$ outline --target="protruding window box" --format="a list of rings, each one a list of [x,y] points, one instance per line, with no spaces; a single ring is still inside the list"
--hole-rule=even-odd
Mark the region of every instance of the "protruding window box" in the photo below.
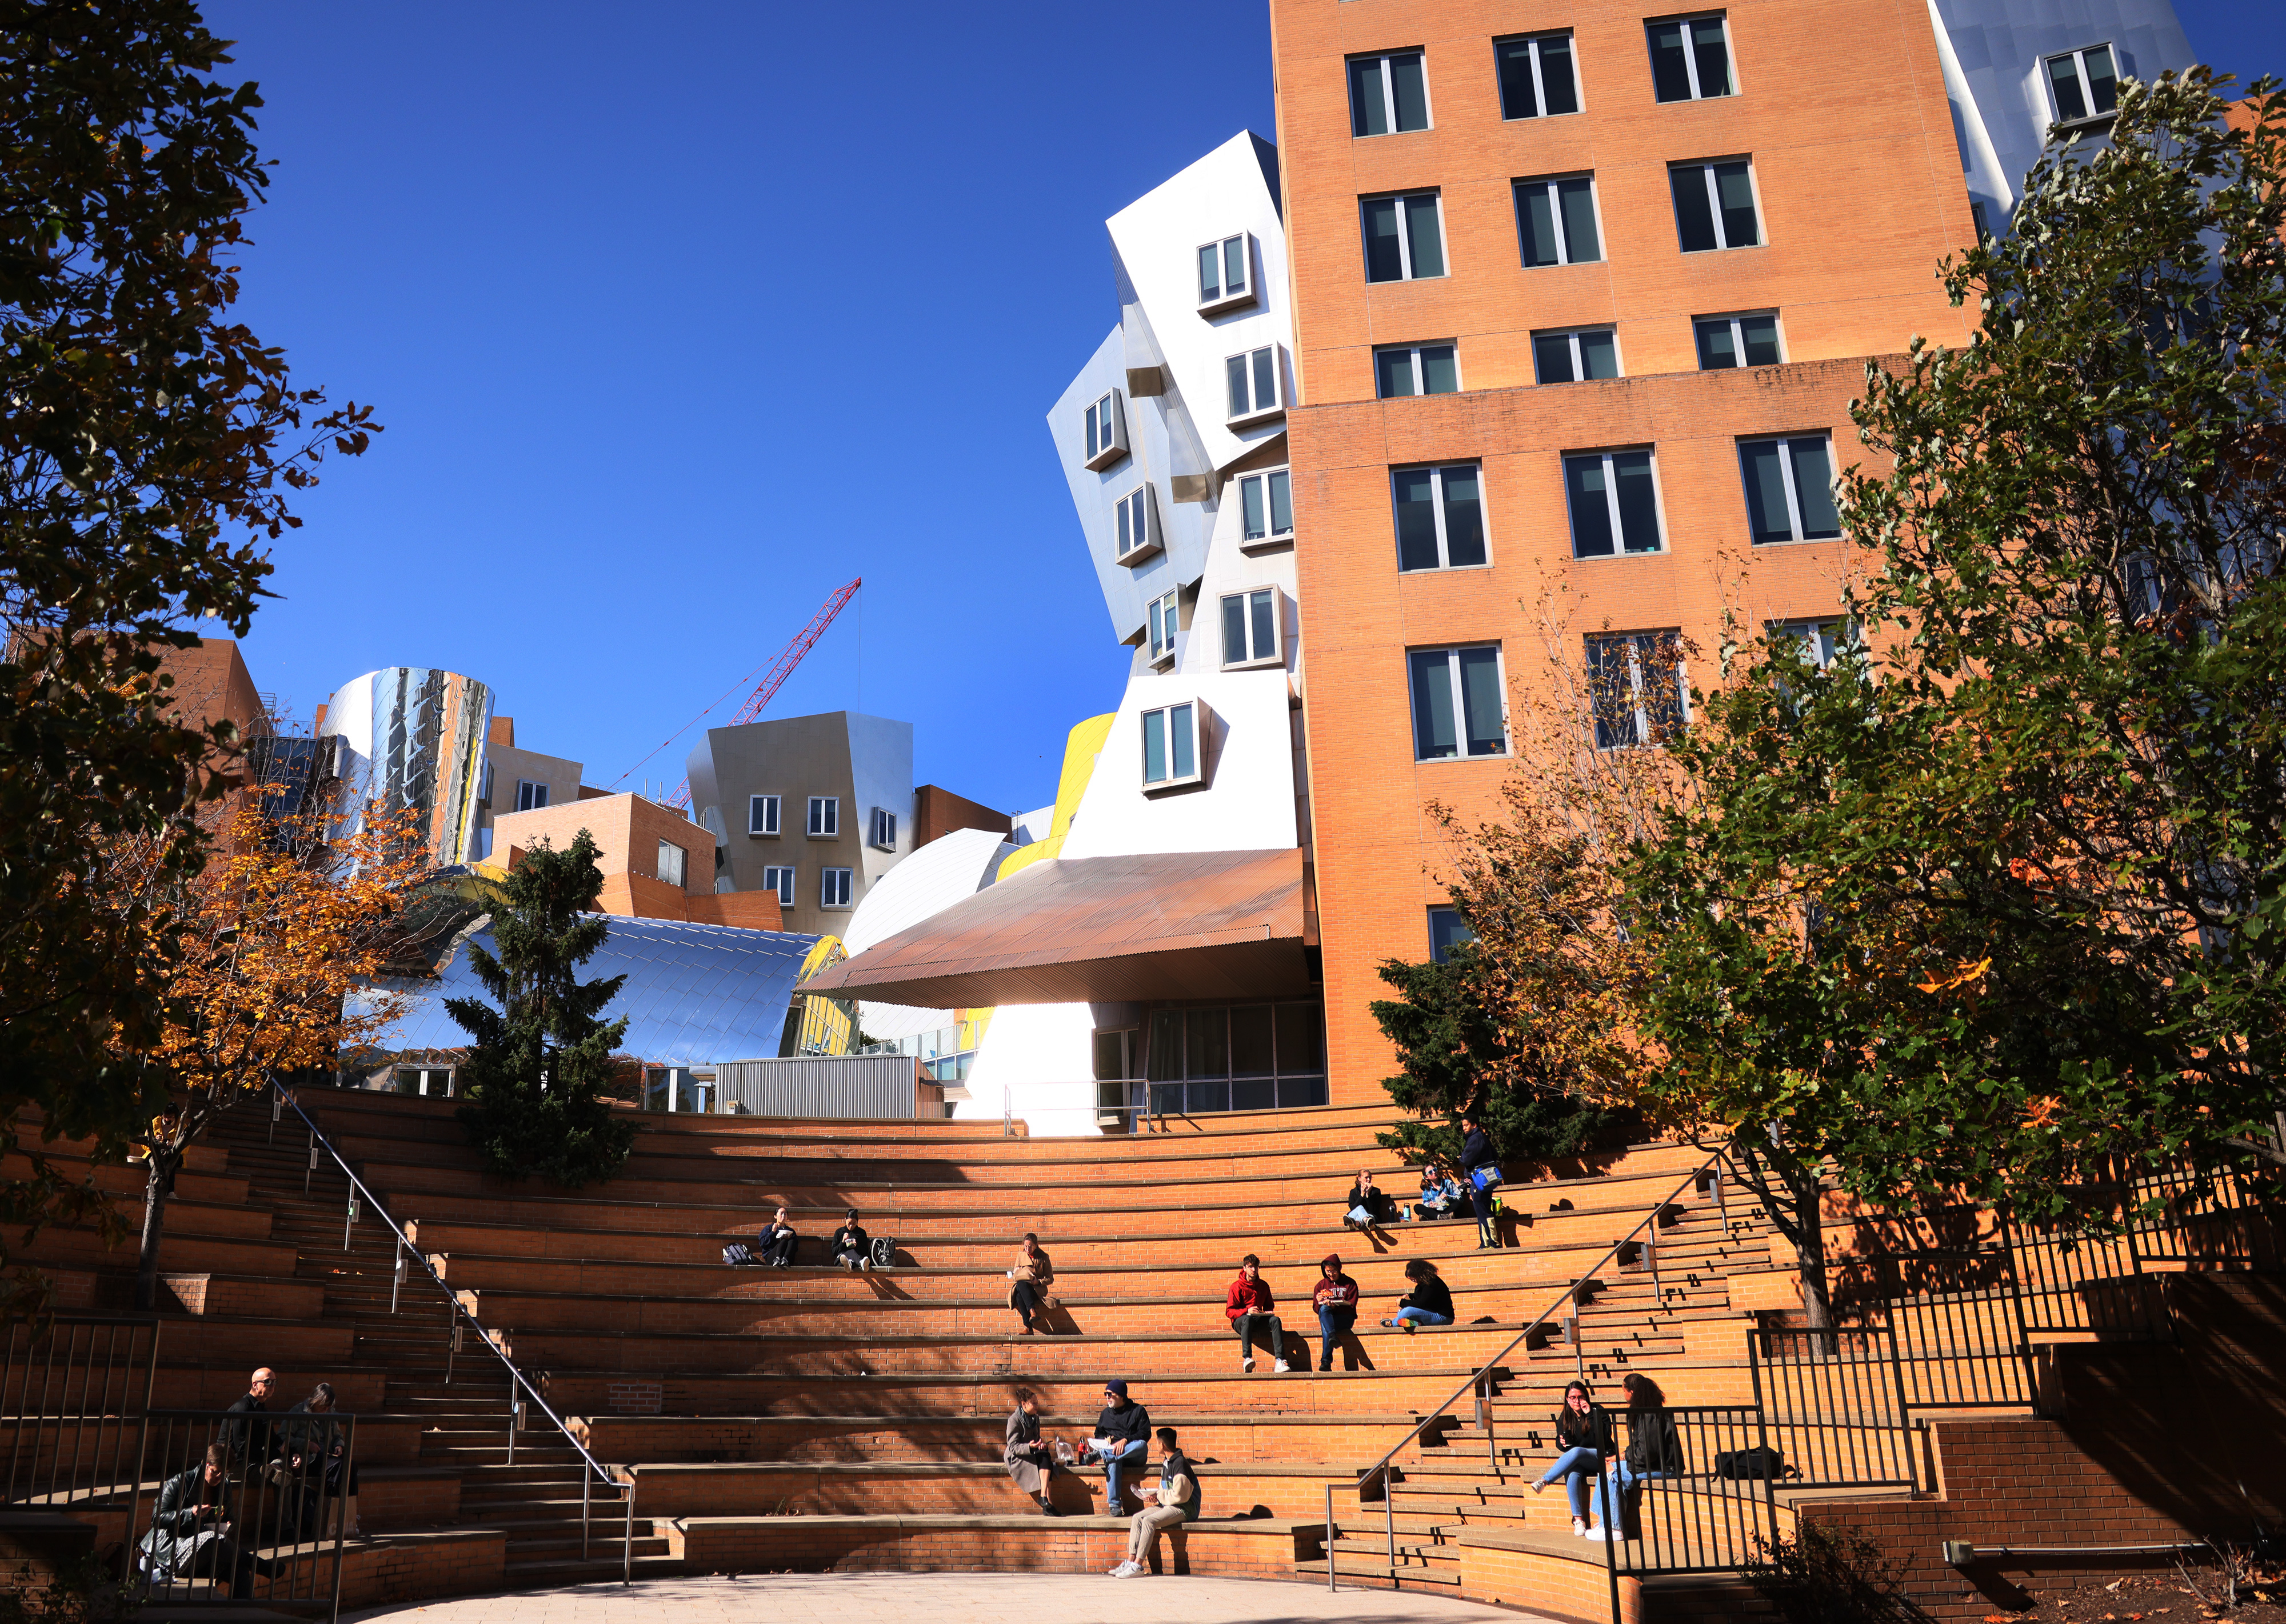
[[[1099,470],[1110,467],[1130,454],[1119,390],[1113,390],[1086,407],[1084,416],[1084,463],[1089,469]]]
[[[1205,783],[1205,742],[1208,736],[1210,713],[1202,701],[1190,699],[1141,713],[1142,789],[1147,795]]]
[[[1213,316],[1257,304],[1251,235],[1242,233],[1199,247],[1196,254],[1198,274],[1198,311],[1203,316]]]
[[[1284,415],[1281,346],[1271,344],[1226,358],[1226,365],[1227,405],[1226,425],[1234,428],[1249,426]]]
[[[1115,504],[1114,540],[1115,562],[1133,566],[1163,551],[1163,542],[1153,486],[1148,482],[1139,485]]]

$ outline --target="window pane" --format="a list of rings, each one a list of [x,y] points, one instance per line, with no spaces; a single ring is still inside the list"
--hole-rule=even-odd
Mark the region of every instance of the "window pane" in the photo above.
[[[1267,476],[1271,514],[1271,533],[1274,536],[1289,535],[1293,529],[1290,496],[1290,474],[1285,471],[1278,471]]]
[[[1115,505],[1115,548],[1117,554],[1123,556],[1132,549],[1134,543],[1131,532],[1131,508],[1129,499],[1121,499]]]
[[[1275,1020],[1278,1069],[1281,1076],[1306,1076],[1323,1073],[1322,1030],[1318,1005],[1311,1003],[1290,1003],[1275,1005]]]
[[[1384,398],[1407,397],[1415,394],[1412,356],[1408,350],[1385,350],[1376,352],[1375,359],[1377,397]]]
[[[1222,1008],[1189,1010],[1186,1014],[1186,1076],[1194,1082],[1205,1078],[1225,1078],[1229,1076],[1228,1050],[1228,1010]]]
[[[1740,364],[1734,348],[1730,323],[1728,319],[1702,320],[1694,324],[1700,370],[1730,369]]]
[[[1255,406],[1259,409],[1268,409],[1276,404],[1279,398],[1275,372],[1275,346],[1270,346],[1253,351],[1252,363]]]
[[[1683,718],[1682,695],[1686,674],[1683,669],[1679,645],[1669,635],[1641,636],[1636,641],[1644,721],[1649,730],[1646,742],[1663,743],[1681,733]]]
[[[1146,1058],[1147,1078],[1154,1082],[1178,1082],[1182,1076],[1183,1051],[1183,1012],[1177,1010],[1154,1010]]]
[[[1274,1075],[1273,1039],[1273,1008],[1269,1005],[1234,1007],[1229,1011],[1231,1074],[1238,1077],[1266,1077]]]
[[[1428,911],[1430,944],[1432,962],[1446,963],[1454,947],[1474,938],[1459,910],[1448,907],[1431,907]]]
[[[1536,380],[1541,384],[1568,382],[1578,381],[1574,374],[1571,337],[1567,334],[1537,335],[1532,339]]]
[[[1453,758],[1459,753],[1454,723],[1448,651],[1440,650],[1411,653],[1409,658],[1417,760]]]
[[[1264,480],[1259,477],[1249,477],[1240,481],[1242,514],[1242,536],[1247,540],[1261,540],[1265,535],[1265,520]]]
[[[1393,476],[1395,514],[1400,570],[1434,569],[1441,564],[1437,541],[1432,471],[1428,469],[1400,470]]]
[[[1480,756],[1502,753],[1505,746],[1504,716],[1497,649],[1479,648],[1461,650],[1459,655],[1469,755]]]
[[[1659,540],[1651,453],[1643,452],[1616,453],[1612,459],[1625,549],[1629,552],[1657,551]]]
[[[1376,282],[1401,280],[1405,274],[1399,238],[1399,201],[1392,198],[1371,200],[1363,204],[1363,214],[1368,280]]]
[[[1788,444],[1805,539],[1833,539],[1841,533],[1832,491],[1832,473],[1828,441],[1822,438],[1794,439]]]
[[[1269,1110],[1277,1108],[1278,1085],[1274,1079],[1265,1076],[1259,1078],[1234,1081],[1229,1085],[1230,1108],[1234,1111]]]
[[[1754,442],[1741,448],[1752,539],[1756,544],[1793,540],[1793,533],[1785,501],[1780,446],[1777,442]]]
[[[2104,114],[2115,111],[2117,100],[2117,80],[2112,52],[2109,45],[2095,48],[2084,53],[2085,67],[2094,114]]]
[[[1691,91],[1683,35],[1683,25],[1676,21],[1652,25],[1650,31],[1656,100],[1668,102],[1691,99]]]
[[[1221,599],[1223,647],[1222,662],[1226,665],[1236,664],[1248,658],[1245,602],[1243,595],[1234,595]]]
[[[1149,1090],[1151,1109],[1155,1115],[1180,1116],[1184,1112],[1184,1084],[1154,1084]]]
[[[1779,364],[1780,359],[1777,317],[1766,314],[1741,318],[1739,323],[1745,343],[1744,365],[1755,367]]]
[[[1546,182],[1520,183],[1516,189],[1520,229],[1522,233],[1524,263],[1528,266],[1542,266],[1559,263],[1560,257],[1553,207]]]
[[[2053,91],[2058,119],[2065,121],[2080,119],[2088,116],[2088,109],[2080,90],[2076,62],[2072,55],[2051,58],[2046,65]]]
[[[1638,743],[1633,670],[1628,641],[1626,637],[1590,637],[1587,642],[1588,698],[1597,748],[1610,749]]]
[[[1592,183],[1584,177],[1560,182],[1557,188],[1561,201],[1567,263],[1580,264],[1599,262],[1602,257],[1593,202]]]
[[[1199,249],[1200,294],[1202,303],[1218,297],[1220,293],[1219,262],[1218,248],[1213,244]]]
[[[1599,454],[1564,459],[1574,552],[1576,556],[1608,556],[1614,551],[1603,461]]]
[[[1390,74],[1394,94],[1396,129],[1401,132],[1427,129],[1429,121],[1422,59],[1417,52],[1389,58]]]
[[[1538,116],[1539,109],[1533,87],[1530,41],[1512,41],[1496,44],[1496,63],[1502,119],[1510,120]]]
[[[1226,1080],[1206,1084],[1192,1083],[1186,1086],[1186,1109],[1188,1114],[1194,1115],[1218,1113],[1230,1109],[1230,1085]]]
[[[1579,343],[1583,373],[1587,379],[1606,379],[1619,376],[1615,335],[1609,332],[1590,332],[1579,335]]]
[[[1144,713],[1141,719],[1143,736],[1144,764],[1144,783],[1148,784],[1163,782],[1167,777],[1165,738],[1165,713],[1161,710]]]
[[[1242,234],[1225,241],[1223,248],[1224,269],[1224,286],[1226,294],[1234,295],[1243,292],[1249,285],[1247,258],[1247,238]]]
[[[1098,406],[1092,405],[1086,409],[1084,437],[1085,455],[1090,458],[1093,457],[1099,449],[1097,435]]]
[[[1550,115],[1577,113],[1579,106],[1572,57],[1572,41],[1567,35],[1541,40],[1539,43],[1541,75],[1547,103],[1546,112]]]
[[[1321,1106],[1328,1103],[1328,1081],[1322,1075],[1305,1078],[1281,1077],[1278,1086],[1280,1109],[1288,1109]]]
[[[1226,359],[1226,379],[1228,400],[1227,416],[1234,418],[1243,415],[1250,409],[1248,390],[1248,372],[1246,358],[1242,355]]]
[[[1458,387],[1455,348],[1451,345],[1424,346],[1419,352],[1424,394],[1439,394],[1457,391]]]
[[[1389,129],[1384,104],[1381,59],[1376,58],[1351,61],[1350,69],[1353,137],[1364,137],[1387,133]]]
[[[1709,251],[1719,247],[1703,167],[1694,165],[1671,169],[1670,177],[1682,252]]]
[[[1263,590],[1250,594],[1248,603],[1252,640],[1251,658],[1269,658],[1277,651],[1275,591]]]
[[[1168,713],[1168,727],[1172,777],[1180,778],[1194,776],[1196,771],[1194,729],[1193,725],[1194,707],[1188,704],[1171,707]]]
[[[1734,248],[1759,244],[1758,226],[1748,163],[1737,162],[1714,166],[1717,188],[1722,208],[1724,246]]]
[[[1478,469],[1472,465],[1461,465],[1442,469],[1447,564],[1455,567],[1481,564],[1486,557]]]
[[[1405,199],[1408,243],[1413,277],[1441,277],[1445,272],[1438,220],[1438,203],[1435,195],[1416,195]]]
[[[1723,22],[1719,19],[1703,19],[1692,24],[1700,96],[1707,97],[1728,95],[1732,91]]]

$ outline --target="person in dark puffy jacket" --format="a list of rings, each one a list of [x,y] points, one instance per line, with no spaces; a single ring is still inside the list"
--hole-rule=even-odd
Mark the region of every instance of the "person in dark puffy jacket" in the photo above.
[[[1472,1112],[1462,1117],[1466,1134],[1459,1160],[1464,1184],[1468,1189],[1479,1230],[1479,1250],[1500,1247],[1502,1242],[1492,1218],[1493,1185],[1480,1182],[1477,1176],[1479,1169],[1496,1170],[1496,1155],[1480,1118]]]
[[[1631,1372],[1622,1381],[1628,1396],[1627,1448],[1615,1473],[1615,1490],[1612,1520],[1616,1524],[1624,1516],[1629,1493],[1644,1481],[1681,1475],[1685,1470],[1682,1440],[1674,1417],[1667,1411],[1663,1392],[1650,1376]]]

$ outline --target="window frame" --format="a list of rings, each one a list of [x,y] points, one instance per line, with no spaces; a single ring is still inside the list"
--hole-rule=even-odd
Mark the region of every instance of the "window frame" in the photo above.
[[[1454,340],[1374,346],[1372,354],[1376,399],[1426,398],[1433,394],[1458,393],[1462,390],[1457,342]],[[1438,350],[1449,351],[1454,387],[1451,390],[1431,391],[1427,388],[1425,351]],[[1415,387],[1405,395],[1382,393],[1383,358],[1403,355],[1410,380]]]
[[[1202,278],[1198,285],[1197,311],[1204,317],[1249,305],[1257,302],[1256,245],[1251,233],[1242,231],[1198,244],[1193,256],[1193,270],[1197,272],[1201,256],[1211,248],[1217,252],[1218,281],[1217,290],[1210,295]],[[1229,249],[1234,243],[1241,245],[1241,262],[1247,280],[1244,287],[1233,288],[1228,283]]]
[[[1645,694],[1643,642],[1647,639],[1676,639],[1679,650],[1671,671],[1675,682],[1675,704],[1678,726],[1687,729],[1692,722],[1686,660],[1679,650],[1680,630],[1665,628],[1657,630],[1594,633],[1585,634],[1583,660],[1589,702],[1588,723],[1594,748],[1599,753],[1613,750],[1656,747]],[[1633,737],[1605,744],[1603,736],[1606,722],[1596,702],[1595,650],[1613,645],[1625,645],[1628,655],[1629,690],[1634,703],[1628,711]]]
[[[2119,55],[2116,42],[2109,39],[2061,51],[2045,53],[2040,59],[2040,78],[2053,113],[2052,124],[2069,129],[2080,129],[2109,122],[2117,116],[2118,83],[2120,79]],[[2090,111],[2076,116],[2066,116],[2057,104],[2052,64],[2070,59],[2082,99]],[[2099,50],[2109,54],[2112,70],[2113,104],[2110,109],[2096,110],[2092,80],[2087,71],[2086,54]]]
[[[1606,236],[1600,218],[1600,190],[1592,169],[1512,178],[1511,197],[1516,221],[1520,264],[1527,270],[1535,271],[1606,263],[1604,245]],[[1572,234],[1564,215],[1560,185],[1572,180],[1587,183],[1589,211],[1596,237],[1596,252],[1592,258],[1579,258],[1573,254]],[[1559,240],[1563,257],[1545,263],[1535,263],[1529,257],[1531,243],[1525,200],[1528,192],[1544,189],[1549,201],[1550,223]]]
[[[1202,784],[1205,782],[1206,752],[1210,712],[1202,699],[1194,697],[1168,701],[1139,713],[1139,767],[1142,791],[1146,795]],[[1160,719],[1163,766],[1169,769],[1155,779],[1149,777],[1153,719]],[[1187,729],[1191,754],[1190,770],[1185,774],[1172,770],[1181,760],[1174,729],[1177,724]],[[1173,722],[1178,713],[1185,718],[1180,724]]]
[[[1481,459],[1456,459],[1444,463],[1400,463],[1389,469],[1392,518],[1392,539],[1397,547],[1399,572],[1401,575],[1424,575],[1460,570],[1488,569],[1493,566],[1487,496]],[[1431,506],[1435,525],[1438,564],[1407,567],[1404,560],[1404,543],[1398,509],[1398,480],[1401,476],[1426,471],[1432,476],[1434,495]],[[1456,564],[1451,563],[1445,477],[1447,469],[1468,469],[1476,477],[1479,526],[1485,557],[1478,563]]]
[[[1669,162],[1671,206],[1675,206],[1675,177],[1694,169],[1700,173],[1716,240],[1713,248],[1692,248],[1683,245],[1683,217],[1678,205],[1675,213],[1679,253],[1685,255],[1736,251],[1770,246],[1768,225],[1761,206],[1758,179],[1751,154]],[[1718,169],[1736,164],[1745,169],[1756,237],[1754,242],[1730,243],[1719,190]]]
[[[839,796],[808,796],[806,827],[808,838],[815,840],[839,840]]]
[[[1344,57],[1345,88],[1349,98],[1352,115],[1352,139],[1365,139],[1405,133],[1416,133],[1436,128],[1427,65],[1425,47],[1408,47],[1393,50],[1355,53]],[[1415,129],[1400,129],[1396,123],[1397,103],[1392,61],[1408,56],[1418,59],[1422,106],[1424,122]],[[1381,84],[1384,121],[1391,126],[1379,133],[1359,130],[1360,109],[1357,100],[1356,67],[1367,62],[1376,63]]]
[[[1377,286],[1448,277],[1451,273],[1450,254],[1443,221],[1441,188],[1431,187],[1361,194],[1359,200],[1361,251],[1364,255],[1368,285]],[[1400,276],[1378,280],[1372,275],[1371,237],[1366,211],[1375,204],[1386,202],[1397,204],[1402,227],[1397,237],[1402,268]],[[1414,270],[1415,245],[1410,228],[1412,212],[1407,204],[1416,198],[1431,199],[1434,216],[1440,269],[1434,273],[1422,274]]]
[[[1699,358],[1699,371],[1746,370],[1760,366],[1785,364],[1786,348],[1780,310],[1773,308],[1693,316],[1691,319],[1695,354]],[[1751,362],[1745,359],[1747,351],[1742,325],[1748,319],[1769,316],[1778,351],[1778,359],[1773,362]],[[1699,327],[1719,322],[1727,324],[1734,353],[1741,359],[1730,367],[1708,367],[1704,361],[1705,350],[1699,340]]]
[[[821,869],[820,895],[819,907],[821,911],[846,911],[854,907],[854,867],[828,865]]]
[[[658,858],[654,870],[654,878],[662,883],[673,885],[680,889],[686,887],[689,865],[689,849],[660,838],[658,841]],[[668,866],[667,855],[673,852],[675,860],[673,865],[677,871],[674,879],[669,879],[666,871]]]
[[[551,786],[548,782],[518,779],[516,811],[521,812],[545,809],[550,805]]]
[[[763,870],[763,889],[776,894],[782,910],[795,906],[798,879],[797,865],[791,863],[766,864]]]
[[[1283,666],[1285,651],[1283,594],[1274,583],[1247,587],[1218,595],[1218,615],[1222,640],[1220,668],[1226,671]],[[1232,604],[1239,605],[1248,649],[1239,658],[1232,659],[1228,636]],[[1257,639],[1261,627],[1259,600],[1268,599],[1269,649],[1264,652]]]
[[[1492,42],[1495,53],[1495,92],[1501,106],[1501,121],[1504,122],[1576,115],[1586,111],[1575,30],[1568,28],[1497,36]],[[1543,42],[1560,39],[1568,44],[1573,106],[1570,113],[1552,113],[1547,110],[1548,101],[1541,47]],[[1502,73],[1503,48],[1518,45],[1527,46],[1535,111],[1525,114],[1510,114]]]
[[[1177,656],[1176,637],[1179,631],[1179,587],[1151,600],[1146,606],[1146,650],[1147,662],[1155,667],[1171,664]],[[1162,631],[1165,635],[1163,644],[1160,641]]]
[[[749,794],[749,812],[746,832],[750,838],[769,839],[782,839],[782,802],[779,794],[757,792]],[[761,820],[765,826],[757,827],[757,811],[766,811],[767,816]]]
[[[898,816],[888,808],[876,807],[871,809],[868,833],[868,844],[874,849],[893,852],[896,849]]]
[[[1130,567],[1162,552],[1163,545],[1154,485],[1147,479],[1115,501],[1112,535],[1115,562]],[[1125,526],[1131,540],[1123,551],[1120,545],[1121,527]]]
[[[1755,548],[1836,541],[1844,537],[1833,488],[1840,475],[1831,430],[1810,430],[1799,433],[1741,437],[1737,441],[1742,486],[1751,531],[1753,521],[1753,485],[1746,459],[1750,447],[1774,446],[1781,448],[1778,460],[1782,477],[1791,535],[1766,540],[1750,534],[1750,540]],[[1836,511],[1836,530],[1833,535],[1808,535],[1792,449],[1796,443],[1817,441],[1824,446],[1828,478],[1828,501]]]
[[[1283,414],[1286,409],[1282,347],[1274,342],[1225,357],[1226,406],[1232,407],[1225,420],[1226,426],[1245,426]],[[1238,403],[1228,398],[1233,364],[1239,365],[1239,379],[1246,387],[1249,399],[1241,410]],[[1266,365],[1272,398],[1265,405],[1259,393]]]
[[[1862,646],[1861,627],[1849,616],[1836,613],[1820,616],[1775,619],[1767,623],[1767,633],[1771,640],[1791,639],[1807,644],[1813,662],[1820,671],[1829,670],[1846,648]]]
[[[1439,964],[1447,962],[1453,950],[1461,944],[1474,941],[1473,931],[1469,927],[1462,911],[1447,903],[1443,904],[1430,904],[1426,910],[1427,932],[1431,962]],[[1457,923],[1457,929],[1448,939],[1439,942],[1439,916],[1449,916]]]
[[[1087,406],[1083,414],[1083,463],[1090,469],[1101,471],[1129,455],[1122,390],[1115,387]]]
[[[1253,550],[1291,545],[1295,539],[1291,470],[1290,464],[1252,470],[1234,477],[1239,490],[1238,506],[1241,550]],[[1264,532],[1259,536],[1249,534],[1247,510],[1248,486],[1258,485],[1261,490]],[[1277,503],[1274,499],[1275,481],[1284,480],[1286,527],[1282,530],[1276,528]]]
[[[1506,759],[1515,753],[1506,690],[1504,646],[1499,640],[1405,649],[1408,724],[1412,731],[1415,765],[1443,761],[1479,761]],[[1501,714],[1501,749],[1479,753],[1472,750],[1465,682],[1462,678],[1461,654],[1482,648],[1493,650]],[[1416,660],[1428,655],[1442,655],[1454,726],[1454,751],[1451,755],[1428,755],[1422,753],[1419,696],[1415,685]]]
[[[1651,444],[1563,452],[1560,456],[1573,559],[1584,561],[1660,556],[1668,552],[1656,445]],[[1582,553],[1580,549],[1580,533],[1573,507],[1571,466],[1575,461],[1590,457],[1600,458],[1604,476],[1607,524],[1616,545],[1609,553]],[[1639,453],[1646,455],[1651,482],[1653,522],[1658,532],[1656,547],[1633,549],[1628,544],[1620,498],[1615,458]]]
[[[1672,106],[1738,97],[1743,91],[1739,81],[1736,45],[1729,33],[1727,10],[1669,15],[1644,20],[1647,52],[1651,52],[1655,105]],[[1683,56],[1691,93],[1687,98],[1666,99],[1659,98],[1655,50],[1651,30],[1663,24],[1679,24],[1686,29]],[[1696,43],[1688,31],[1697,23],[1711,20],[1718,24],[1722,30],[1728,88],[1710,96],[1700,84]]]
[[[1573,327],[1533,330],[1528,335],[1533,347],[1536,386],[1607,381],[1625,377],[1624,359],[1618,342],[1615,323],[1601,323]],[[1583,351],[1580,341],[1584,335],[1609,335],[1615,370],[1609,380],[1587,376]],[[1540,345],[1542,339],[1566,338],[1574,375],[1570,378],[1552,381],[1540,374]]]

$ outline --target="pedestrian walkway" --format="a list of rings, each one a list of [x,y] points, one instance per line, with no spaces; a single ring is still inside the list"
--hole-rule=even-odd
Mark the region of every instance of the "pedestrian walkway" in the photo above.
[[[750,1624],[760,1616],[777,1624],[908,1624],[923,1617],[934,1624],[1001,1624],[1010,1617],[1054,1618],[1061,1624],[1105,1624],[1147,1615],[1179,1616],[1190,1624],[1512,1624],[1538,1616],[1431,1594],[1346,1589],[1330,1594],[1322,1585],[1214,1577],[1165,1577],[1116,1581],[1105,1576],[1019,1573],[854,1573],[755,1574],[646,1581],[630,1586],[595,1583],[499,1596],[439,1600],[344,1613],[344,1624],[386,1620],[390,1624]]]

